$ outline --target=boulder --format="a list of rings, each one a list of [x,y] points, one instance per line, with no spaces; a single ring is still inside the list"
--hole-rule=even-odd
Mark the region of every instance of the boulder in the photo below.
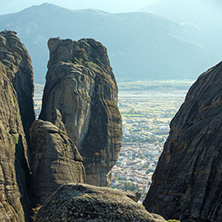
[[[128,221],[133,222],[139,221],[154,222],[166,222],[162,217],[157,215],[148,213],[143,206],[135,202],[120,191],[109,188],[92,186],[93,185],[79,184],[70,184],[61,186],[57,191],[50,196],[46,203],[42,206],[38,212],[36,217],[35,222],[40,222],[72,221],[81,222],[85,221],[92,222],[103,222],[107,221],[120,222]]]
[[[48,197],[50,195],[60,187],[61,185],[69,183],[81,183],[85,182],[85,172],[81,157],[76,147],[72,141],[57,127],[50,122],[40,120],[36,120],[32,125],[30,129],[30,137],[31,147],[30,145],[31,157],[32,180],[33,188],[33,194],[35,197],[35,204],[43,204]]]
[[[120,113],[117,106],[118,94],[118,90],[116,82],[107,54],[106,48],[100,43],[92,39],[82,39],[78,41],[73,41],[69,39],[63,40],[56,38],[51,38],[48,43],[50,53],[50,57],[43,98],[42,110],[39,118],[46,121],[50,121],[67,134],[77,147],[83,159],[84,166],[86,171],[86,183],[101,186],[108,186],[111,181],[111,170],[117,161],[122,142],[122,122]]]
[[[143,204],[144,204],[147,210],[151,212],[158,213],[167,219],[174,218],[183,221],[194,221],[203,222],[210,221],[218,222],[222,221],[222,133],[222,63],[220,63],[202,74],[192,86],[189,91],[184,102],[170,124],[170,134],[165,144],[163,152],[160,158],[155,172],[152,179],[152,185]]]

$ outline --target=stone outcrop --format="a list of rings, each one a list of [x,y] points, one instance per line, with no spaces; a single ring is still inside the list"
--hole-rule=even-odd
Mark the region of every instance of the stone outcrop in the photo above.
[[[172,218],[179,219],[183,221],[214,222],[218,222],[222,221],[222,150],[222,63],[220,63],[202,74],[190,89],[183,104],[171,123],[170,128],[170,134],[165,144],[164,149],[155,172],[152,179],[152,184],[144,203],[146,209],[150,212],[158,213],[167,219]]]
[[[141,193],[136,191],[125,190],[121,190],[125,195],[136,202],[138,202],[139,201],[141,197]]]
[[[89,221],[93,222],[112,221],[116,221],[120,222],[127,221],[162,222],[166,221],[160,216],[153,214],[148,213],[143,206],[135,202],[131,199],[124,195],[121,191],[115,190],[108,188],[104,188],[83,184],[76,185],[74,184],[68,184],[60,187],[56,192],[51,195],[47,201],[38,212],[36,217],[35,222],[44,222],[69,221],[74,221],[78,222]]]
[[[0,221],[23,221],[28,218],[29,210],[29,199],[27,195],[27,188],[30,174],[28,160],[28,155],[26,137],[28,129],[32,121],[34,121],[34,116],[32,98],[33,94],[32,71],[31,61],[27,51],[24,46],[17,37],[15,32],[9,31],[0,32]]]
[[[33,193],[35,197],[35,202],[39,204],[44,203],[48,196],[58,189],[61,185],[71,183],[81,183],[85,182],[85,172],[81,157],[75,145],[63,132],[50,122],[40,120],[36,120],[32,125],[30,129],[30,135],[31,147],[30,145],[31,157],[32,180],[33,186]]]
[[[44,91],[42,110],[40,115],[40,119],[51,122],[67,134],[75,144],[83,158],[84,165],[86,172],[86,182],[94,185],[105,186],[109,185],[111,176],[111,170],[117,160],[122,143],[122,125],[121,116],[117,106],[118,92],[117,86],[114,75],[111,68],[105,47],[100,43],[92,39],[82,39],[77,42],[69,39],[63,40],[58,38],[54,38],[49,40],[48,44],[50,52],[50,60],[48,64],[48,72],[46,78],[46,85]]]

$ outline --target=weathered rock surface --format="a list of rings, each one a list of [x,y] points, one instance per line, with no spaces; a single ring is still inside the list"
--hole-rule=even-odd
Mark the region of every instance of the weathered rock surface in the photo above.
[[[16,36],[16,33],[11,31],[7,31],[3,32],[0,32],[0,221],[23,221],[28,218],[29,199],[27,196],[27,187],[30,173],[27,155],[27,145],[25,131],[27,131],[29,126],[34,119],[32,99],[33,86],[32,79],[32,68],[30,58],[24,46]]]
[[[31,144],[30,148],[31,152],[31,162],[33,189],[34,195],[36,199],[36,203],[41,204],[55,191],[63,184],[72,183],[81,183],[85,182],[85,172],[84,167],[82,162],[82,158],[73,142],[57,127],[50,122],[40,120],[36,120],[32,125],[30,129],[30,138]]]
[[[3,64],[7,67],[8,76],[12,83],[16,91],[20,112],[21,117],[27,139],[29,136],[29,129],[31,125],[35,118],[34,114],[33,99],[34,86],[33,81],[33,73],[31,59],[29,55],[27,50],[16,35],[16,33],[12,31],[5,31],[0,33],[0,59]]]
[[[122,143],[122,125],[121,116],[117,106],[118,92],[117,86],[114,75],[111,68],[105,47],[100,43],[92,39],[82,39],[77,42],[69,39],[65,40],[55,38],[49,40],[48,44],[50,52],[50,60],[48,64],[48,72],[46,78],[46,85],[44,91],[42,110],[40,115],[40,119],[52,122],[67,134],[75,144],[83,158],[84,166],[86,170],[86,182],[94,185],[105,186],[109,185],[111,176],[111,170],[117,160]]]
[[[138,202],[139,201],[141,197],[141,193],[136,191],[124,190],[121,191],[128,197],[136,202]]]
[[[94,222],[116,221],[120,222],[127,221],[134,222],[138,221],[155,222],[166,222],[163,218],[157,215],[148,213],[143,206],[135,202],[131,199],[124,195],[121,191],[115,190],[108,188],[104,188],[83,184],[76,185],[74,184],[68,184],[60,187],[56,192],[51,195],[47,201],[42,207],[37,214],[35,222],[42,222],[71,221],[81,222],[85,221]]]
[[[190,89],[183,104],[171,123],[171,127],[170,134],[165,144],[164,149],[153,177],[152,185],[144,202],[145,207],[148,211],[161,214],[164,218],[177,218],[183,221],[222,222],[222,140],[222,63],[219,64],[202,74]]]

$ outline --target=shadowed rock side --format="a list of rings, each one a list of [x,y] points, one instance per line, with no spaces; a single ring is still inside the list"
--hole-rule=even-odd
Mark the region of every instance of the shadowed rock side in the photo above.
[[[27,50],[16,35],[16,32],[10,31],[0,32],[0,59],[3,64],[7,67],[8,75],[16,91],[21,116],[25,133],[27,138],[29,137],[29,129],[31,125],[35,118],[34,114],[33,99],[34,86],[33,81],[33,73],[31,60]]]
[[[126,196],[120,191],[108,188],[104,188],[81,184],[79,185],[69,184],[71,185],[65,185],[59,188],[56,192],[51,195],[47,201],[39,211],[36,218],[35,222],[40,222],[48,221],[46,222],[67,221],[74,221],[78,222],[89,221],[93,222],[116,221],[121,222],[126,221],[130,221],[134,222],[138,221],[155,222],[165,222],[165,220],[160,216],[153,214],[148,213],[142,206]]]
[[[100,43],[92,39],[83,39],[78,41],[66,40],[62,40],[58,38],[54,38],[49,40],[48,44],[50,52],[50,60],[48,64],[48,72],[46,78],[46,85],[44,91],[42,110],[40,115],[40,119],[52,122],[67,134],[75,144],[83,158],[84,165],[86,172],[86,182],[93,185],[106,186],[110,184],[111,174],[111,170],[117,160],[122,143],[122,125],[121,116],[117,106],[118,92],[117,86],[114,75],[111,68],[105,47]]]
[[[153,177],[151,187],[144,202],[146,209],[150,212],[158,213],[167,219],[172,218],[177,218],[183,221],[199,221],[222,222],[222,129],[222,63],[219,64],[202,74],[190,89],[183,104],[171,123],[170,128],[170,134],[165,144],[164,149]]]
[[[63,132],[50,122],[40,120],[36,120],[32,125],[30,130],[31,152],[31,165],[33,180],[33,193],[36,199],[35,202],[41,204],[46,200],[48,196],[58,189],[61,185],[69,183],[81,183],[85,182],[85,172],[81,157],[75,145]]]
[[[29,124],[34,120],[32,100],[33,85],[32,80],[32,69],[29,56],[23,45],[17,37],[15,32],[9,31],[0,32],[0,221],[23,221],[28,220],[29,208],[29,199],[27,196],[27,188],[30,174],[27,155],[27,144],[22,122],[27,121],[25,124],[26,129],[28,129]],[[27,86],[27,92],[23,91]],[[30,114],[26,113],[31,110]],[[26,115],[30,115],[27,119]]]

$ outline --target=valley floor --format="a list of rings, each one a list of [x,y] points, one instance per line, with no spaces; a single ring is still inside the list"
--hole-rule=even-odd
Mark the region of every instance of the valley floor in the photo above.
[[[123,121],[123,144],[117,164],[113,167],[113,178],[111,186],[118,189],[126,189],[135,190],[142,193],[141,203],[144,199],[151,184],[151,178],[157,164],[160,155],[169,132],[169,126],[170,122],[180,107],[183,102],[188,89],[194,81],[182,81],[172,80],[170,81],[138,81],[122,82],[118,83],[119,87],[119,107]]]

